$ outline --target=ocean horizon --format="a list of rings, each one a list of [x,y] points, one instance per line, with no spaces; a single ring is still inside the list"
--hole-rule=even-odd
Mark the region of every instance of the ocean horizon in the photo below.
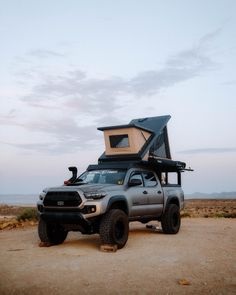
[[[39,194],[0,194],[0,204],[3,205],[3,204],[8,205],[36,205],[37,202],[39,198]]]
[[[36,205],[36,204],[39,199],[39,193],[34,193],[30,194],[0,194],[0,205],[21,205],[19,206],[28,205]],[[186,200],[191,199],[236,199],[236,192],[232,192],[212,193],[202,193],[198,192],[198,193],[185,194],[185,198]]]

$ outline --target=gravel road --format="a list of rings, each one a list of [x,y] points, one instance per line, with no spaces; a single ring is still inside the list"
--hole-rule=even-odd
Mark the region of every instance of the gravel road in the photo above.
[[[130,233],[128,242],[125,248],[114,253],[106,253],[99,251],[100,241],[98,235],[84,236],[78,233],[70,233],[67,239],[62,245],[46,248],[38,247],[37,229],[33,227],[4,231],[0,232],[0,295],[43,294],[49,295],[64,294],[169,294],[236,294],[236,221],[232,219],[217,219],[187,218],[182,220],[181,231],[176,235],[166,235],[152,229],[147,229],[140,223],[130,224]]]

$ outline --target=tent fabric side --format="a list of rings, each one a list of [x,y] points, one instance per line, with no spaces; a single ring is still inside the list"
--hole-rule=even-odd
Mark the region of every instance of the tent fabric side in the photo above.
[[[171,155],[170,150],[168,136],[167,127],[163,127],[165,128],[162,130],[160,135],[155,139],[154,139],[149,151],[149,154],[152,155],[162,158],[166,158],[171,159]]]

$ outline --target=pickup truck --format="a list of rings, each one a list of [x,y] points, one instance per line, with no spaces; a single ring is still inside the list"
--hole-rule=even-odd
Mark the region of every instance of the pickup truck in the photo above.
[[[78,231],[84,234],[94,234],[99,233],[102,244],[116,244],[119,249],[125,246],[128,239],[129,229],[129,222],[136,221],[147,223],[153,220],[157,220],[161,222],[163,232],[167,234],[175,234],[179,231],[181,222],[180,215],[180,211],[184,205],[184,195],[181,185],[181,173],[178,169],[170,172],[161,173],[152,165],[143,165],[139,163],[130,162],[126,163],[117,162],[115,163],[105,163],[94,165],[90,165],[85,172],[78,177],[74,175],[74,180],[61,186],[44,189],[40,195],[37,205],[39,216],[38,234],[41,241],[53,245],[62,243],[66,238],[69,231]],[[176,181],[172,184],[168,183],[168,179],[172,179],[171,175],[175,177]]]

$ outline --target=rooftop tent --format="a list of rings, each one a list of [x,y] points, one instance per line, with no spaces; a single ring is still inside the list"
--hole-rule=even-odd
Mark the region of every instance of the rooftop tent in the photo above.
[[[97,128],[104,132],[105,147],[105,151],[99,159],[100,162],[106,161],[121,160],[148,160],[149,155],[153,155],[162,158],[166,158],[171,159],[168,137],[167,129],[166,125],[170,118],[169,114],[168,116],[164,116],[144,118],[132,120],[128,125],[122,125]]]
[[[125,128],[118,127],[120,128],[109,130],[104,130],[104,137],[106,150],[105,151],[106,156],[119,155],[123,155],[138,154],[140,150],[146,142],[151,135],[151,133],[139,128],[133,127],[123,127]]]
[[[171,159],[170,149],[169,144],[167,128],[167,123],[171,117],[172,116],[168,115],[167,116],[151,117],[150,118],[138,119],[132,120],[130,123],[153,131],[153,138],[149,146],[148,145],[149,153],[158,157]]]

